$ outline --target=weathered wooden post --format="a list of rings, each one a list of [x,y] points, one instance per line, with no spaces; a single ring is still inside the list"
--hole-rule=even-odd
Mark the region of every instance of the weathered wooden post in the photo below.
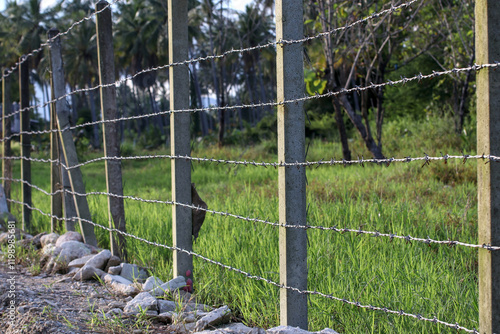
[[[114,57],[112,31],[112,18],[111,9],[106,1],[102,0],[96,4],[96,11],[104,10],[97,14],[96,26],[97,32],[98,55],[99,63],[99,76],[101,85],[112,85],[100,88],[102,120],[111,120],[117,118],[116,96],[115,75]],[[120,151],[119,128],[117,122],[103,123],[104,153],[106,157],[120,157]],[[105,160],[107,192],[118,195],[123,195],[123,190],[121,164],[121,160]],[[124,206],[123,198],[108,196],[108,209],[109,227],[117,229],[126,233],[126,228]],[[110,232],[111,249],[112,254],[124,259],[126,258],[126,240],[123,235]]]
[[[280,227],[279,232],[280,267],[280,283],[285,285],[303,290],[307,290],[307,230]],[[305,158],[305,117],[302,102],[295,102],[278,106],[278,158],[280,162],[303,162]],[[279,167],[279,220],[281,224],[296,225],[306,225],[306,198],[305,167]],[[303,47],[301,42],[293,44],[277,44],[277,98],[278,102],[304,97],[303,58]],[[276,0],[276,40],[294,40],[303,38],[303,0]],[[280,325],[299,327],[308,330],[307,295],[286,289],[280,289]]]
[[[31,153],[31,135],[25,133],[30,131],[30,120],[29,97],[29,72],[30,62],[28,57],[24,56],[21,59],[19,66],[20,107],[20,128],[21,134],[20,138],[21,146],[21,155],[23,158],[21,161],[21,179],[31,184],[31,165],[29,160]],[[22,226],[23,230],[30,234],[31,230],[31,210],[28,206],[32,205],[31,187],[24,182],[21,187],[22,191],[22,202],[24,203],[22,211]]]
[[[8,157],[12,156],[11,149],[11,144],[10,139],[5,139],[11,135],[11,118],[6,116],[11,115],[12,107],[12,101],[10,97],[10,83],[11,79],[8,75],[3,78],[2,83],[2,108],[3,112],[2,123],[2,132],[3,136],[2,149],[2,154],[4,159],[2,159],[2,176],[5,178],[12,178],[12,161],[4,158]],[[4,188],[6,198],[10,199],[11,187],[11,181],[3,179],[2,184]],[[10,209],[10,202],[6,202],[9,209]],[[5,70],[6,75],[8,70]]]
[[[188,1],[168,0],[168,15],[169,59],[171,63],[188,59],[188,18],[187,13]],[[170,110],[189,109],[189,75],[187,65],[169,67],[170,96]],[[191,168],[190,161],[186,160],[172,159],[171,163],[172,191],[172,197],[174,201],[184,203],[191,203]],[[171,154],[185,156],[190,155],[190,113],[171,113]],[[173,205],[173,246],[191,251],[192,247],[192,209]],[[180,275],[186,276],[188,270],[192,272],[193,266],[192,256],[182,252],[174,251],[173,258],[173,265],[174,277]]]
[[[500,156],[500,69],[483,68],[477,74],[477,152],[480,154]],[[478,209],[479,243],[500,246],[500,163],[494,162],[486,164],[478,160]],[[500,252],[483,249],[479,249],[479,321],[480,333],[500,333]],[[500,29],[500,0],[477,0],[475,11],[475,38],[476,62],[480,64],[493,63],[500,60],[500,40],[498,36]]]
[[[62,56],[62,51],[61,42],[59,37],[55,38],[58,33],[57,29],[52,29],[47,33],[50,40],[50,59],[52,79],[52,89],[56,98],[55,107],[57,118],[57,122],[64,155],[67,167],[71,167],[78,164],[78,160],[75,146],[73,140],[72,132],[66,129],[70,127],[69,118],[70,111],[66,99],[58,99],[66,94]],[[86,197],[74,195],[75,206],[77,214],[80,219],[80,226],[85,243],[92,245],[97,246],[97,241],[95,235],[93,226],[89,223],[82,221],[81,219],[92,221]],[[85,194],[85,189],[81,172],[79,168],[71,168],[68,173],[73,192]]]
[[[51,221],[51,232],[55,232],[62,233],[62,222],[57,218],[62,218],[63,214],[63,193],[58,191],[62,190],[62,183],[60,157],[61,159],[59,135],[56,131],[58,129],[55,103],[51,103],[50,108],[50,141],[51,171],[51,192],[54,194],[51,198],[51,212],[52,216]],[[54,100],[55,98],[54,90],[51,88],[51,99]],[[52,83],[50,87],[54,87]]]

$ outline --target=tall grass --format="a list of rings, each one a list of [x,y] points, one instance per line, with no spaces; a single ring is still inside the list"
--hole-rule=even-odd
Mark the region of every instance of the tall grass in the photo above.
[[[327,231],[308,230],[309,289],[366,304],[433,317],[472,328],[478,325],[477,251],[468,248],[431,245]],[[457,240],[477,244],[476,161],[450,161],[446,164],[435,161],[423,167],[421,163],[393,164],[389,167],[375,165],[355,166],[327,166],[307,169],[308,224],[313,225],[345,227],[445,240]],[[211,209],[278,221],[277,170],[270,168],[194,163],[192,177],[199,193]],[[278,230],[270,226],[208,214],[193,251],[207,257],[274,281],[279,282]],[[241,275],[195,258],[195,291],[207,304],[227,304],[248,324],[269,328],[279,323],[279,290],[263,282],[250,280]],[[392,332],[451,333],[455,330],[409,318],[361,309],[317,296],[309,296],[309,324],[311,331],[329,327],[344,333],[385,333]],[[433,118],[423,122],[405,120],[389,122],[384,129],[384,151],[387,156],[403,157],[465,152],[474,154],[474,134],[454,135],[452,119]],[[171,199],[170,160],[123,161],[124,194],[145,198],[165,200]],[[171,206],[126,200],[125,205],[128,232],[152,241],[171,244]],[[150,246],[130,238],[127,245],[131,261],[150,267],[160,278],[169,279],[172,275],[170,251]],[[198,156],[261,161],[276,161],[277,157],[271,148],[275,143],[264,143],[250,147],[226,147],[222,149],[200,145],[194,147],[193,156]],[[339,144],[312,139],[307,157],[309,161],[342,157]],[[95,163],[82,168],[87,191],[105,191],[104,163]],[[88,200],[94,221],[107,226],[107,199],[102,196],[89,196]],[[33,182],[47,190],[50,183],[48,166],[33,163]],[[45,212],[50,212],[50,199],[35,190],[33,203]],[[36,231],[49,230],[49,218],[33,212]],[[360,140],[350,142],[353,156],[370,156]],[[108,247],[109,237],[106,231],[96,230],[100,246]],[[19,185],[14,185],[13,198],[19,198]],[[13,212],[20,217],[20,206],[13,206]],[[87,159],[103,153],[85,154]]]

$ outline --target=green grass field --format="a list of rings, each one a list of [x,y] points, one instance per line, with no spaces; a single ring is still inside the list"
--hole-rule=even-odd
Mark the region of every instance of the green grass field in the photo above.
[[[404,311],[459,324],[471,329],[478,327],[477,249],[433,245],[344,233],[308,230],[309,289],[375,306]],[[389,167],[372,165],[346,167],[328,166],[307,169],[308,224],[313,225],[345,227],[420,237],[477,243],[477,212],[476,161],[449,160],[447,164],[435,161],[424,167],[421,162],[393,164]],[[277,170],[270,168],[194,163],[192,177],[200,195],[210,209],[278,221]],[[193,248],[196,253],[274,281],[279,282],[278,231],[275,227],[209,214]],[[215,305],[228,304],[247,324],[265,327],[277,326],[279,322],[279,289],[263,282],[250,279],[195,258],[195,291],[206,303]],[[309,330],[318,330],[329,327],[341,333],[452,333],[453,329],[405,317],[361,309],[317,296],[310,296],[309,301]],[[450,154],[475,153],[475,134],[455,136],[451,119],[438,117],[422,122],[394,121],[384,126],[384,154],[396,157]],[[124,194],[149,199],[170,200],[170,160],[124,161],[123,166]],[[171,245],[171,206],[125,200],[125,207],[128,232],[146,239]],[[223,149],[200,144],[194,146],[193,156],[262,161],[278,161],[272,149],[276,144],[267,142],[250,147],[227,147]],[[151,267],[155,274],[165,280],[172,278],[171,252],[129,238],[128,249],[132,262]],[[307,160],[341,158],[340,144],[312,139]],[[104,163],[95,163],[82,168],[87,191],[105,191]],[[103,196],[88,196],[94,222],[107,225],[107,199]],[[48,164],[32,163],[33,183],[49,191],[50,185]],[[33,204],[45,212],[50,213],[50,199],[34,189]],[[50,230],[50,219],[34,212],[34,225],[37,231]],[[350,142],[353,156],[370,157],[359,140]],[[96,230],[101,247],[109,247],[108,232]],[[13,198],[19,199],[20,184],[14,184]],[[99,156],[102,152],[84,154],[85,160]],[[12,212],[20,218],[20,207],[14,204]],[[165,150],[146,153],[169,153]],[[16,164],[15,178],[20,174]]]

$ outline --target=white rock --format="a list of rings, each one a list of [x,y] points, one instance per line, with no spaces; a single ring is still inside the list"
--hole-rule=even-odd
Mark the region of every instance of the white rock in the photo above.
[[[56,242],[56,247],[60,247],[64,242],[72,241],[83,242],[83,238],[82,237],[78,232],[73,231],[69,231],[59,237]]]
[[[42,249],[43,248],[47,245],[52,244],[56,245],[55,244],[59,236],[57,233],[52,233],[44,235],[40,239]]]
[[[302,329],[298,327],[286,326],[279,326],[267,330],[266,333],[269,334],[312,334],[309,331]]]
[[[124,313],[123,312],[120,308],[113,308],[106,313],[106,317],[109,318],[113,318],[117,316],[121,317],[120,316]]]
[[[134,295],[138,293],[139,291],[132,283],[132,282],[118,275],[115,275],[105,274],[102,278],[104,282],[108,284],[113,290],[119,294],[127,296]]]
[[[162,296],[167,292],[182,288],[182,287],[186,286],[186,281],[184,277],[183,276],[179,276],[175,278],[150,291],[149,293],[154,296]]]
[[[57,261],[61,262],[65,265],[69,264],[73,260],[90,254],[91,250],[88,246],[81,242],[75,241],[67,241],[58,246],[56,245],[56,249],[54,249],[54,254],[59,246],[61,250],[58,256]]]
[[[95,256],[91,254],[71,261],[68,265],[68,267],[73,267],[80,268],[84,266],[88,260]]]
[[[110,266],[107,272],[112,275],[119,275],[121,271],[121,266],[112,266],[111,268]]]
[[[172,322],[174,314],[173,312],[163,312],[165,313],[161,313],[156,316],[156,319],[160,321],[167,322]]]
[[[317,334],[340,334],[334,330],[329,328],[326,328],[318,332],[314,332]]]
[[[131,281],[142,281],[148,278],[147,272],[143,269],[134,264],[122,263],[120,264],[121,268],[120,276],[121,276]]]
[[[124,309],[124,313],[129,314],[136,314],[140,312],[140,310],[147,310],[154,311],[158,310],[157,304],[157,300],[147,292],[143,292],[138,294],[135,298],[128,302]],[[155,313],[158,314],[158,312]]]
[[[228,306],[223,306],[219,308],[210,312],[205,316],[196,322],[195,331],[201,331],[210,326],[214,326],[225,322],[229,320],[231,315],[231,311]]]
[[[239,323],[234,323],[220,327],[215,330],[205,330],[197,333],[200,334],[221,334],[225,333],[236,334],[263,334],[267,333],[261,328],[253,328],[243,325],[245,324]]]
[[[103,250],[94,256],[86,262],[85,266],[91,266],[95,268],[102,269],[100,270],[104,269],[108,260],[111,256],[111,252],[108,250]]]
[[[149,291],[162,285],[164,282],[160,279],[154,276],[150,276],[152,277],[147,278],[146,282],[143,285],[143,291]]]
[[[105,274],[105,272],[98,268],[97,268],[90,266],[86,265],[80,269],[73,277],[73,280],[85,280],[96,279],[96,276],[100,277]]]
[[[175,312],[177,308],[177,303],[173,301],[165,300],[160,300],[160,299],[156,302],[158,302],[158,305],[159,313],[171,312]]]

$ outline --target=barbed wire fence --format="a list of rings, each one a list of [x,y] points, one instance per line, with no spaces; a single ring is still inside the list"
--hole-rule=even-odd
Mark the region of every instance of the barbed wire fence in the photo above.
[[[432,161],[447,161],[451,159],[484,161],[478,168],[489,168],[500,160],[496,148],[487,150],[478,155],[452,155],[392,158],[384,159],[360,159],[351,161],[330,159],[315,161],[289,157],[304,157],[304,138],[299,138],[299,145],[286,145],[277,162],[264,162],[229,160],[190,156],[188,116],[197,112],[264,107],[275,107],[286,117],[293,113],[303,114],[302,103],[309,100],[332,97],[355,92],[425,80],[446,75],[472,71],[489,74],[500,65],[493,59],[477,59],[478,63],[471,66],[418,75],[396,81],[390,81],[311,96],[295,96],[304,82],[288,80],[286,71],[302,70],[302,43],[336,33],[385,15],[409,8],[420,0],[412,0],[376,13],[340,28],[307,37],[288,35],[289,26],[282,26],[284,36],[277,36],[277,40],[248,48],[227,51],[219,55],[188,59],[187,49],[179,48],[171,55],[172,63],[141,71],[131,76],[98,84],[93,87],[55,94],[50,101],[34,106],[24,105],[16,112],[3,114],[3,148],[2,163],[18,160],[26,164],[35,163],[51,164],[52,168],[61,168],[72,175],[72,181],[81,176],[80,167],[102,161],[113,164],[126,160],[171,159],[174,168],[190,171],[190,162],[197,162],[262,167],[273,167],[280,170],[280,177],[290,182],[296,182],[303,187],[306,167],[361,165],[372,163],[388,166],[393,163],[421,162],[424,166]],[[289,318],[281,319],[282,324],[296,325],[307,328],[307,311],[305,320],[303,311],[307,306],[306,295],[316,295],[361,308],[414,318],[418,320],[434,323],[471,333],[479,333],[479,331],[441,320],[399,310],[391,310],[385,307],[373,306],[307,289],[307,268],[298,265],[300,273],[287,271],[281,273],[281,281],[296,281],[283,278],[291,275],[300,280],[297,284],[285,285],[205,257],[192,251],[191,230],[191,210],[200,210],[212,214],[254,223],[261,223],[278,228],[299,231],[295,240],[279,240],[292,248],[306,249],[306,244],[299,244],[308,229],[361,235],[431,244],[477,248],[484,255],[493,257],[500,248],[500,243],[494,242],[498,237],[492,236],[477,244],[466,243],[458,240],[435,240],[428,237],[414,236],[346,228],[311,225],[303,218],[294,223],[284,215],[278,222],[195,206],[191,202],[190,187],[184,186],[191,183],[191,173],[177,173],[173,179],[173,200],[165,201],[129,196],[119,192],[84,192],[74,187],[70,190],[53,185],[51,191],[47,191],[31,183],[31,178],[24,174],[21,179],[12,178],[4,165],[2,181],[23,184],[23,201],[8,199],[10,203],[18,204],[28,211],[36,211],[54,221],[69,222],[79,221],[86,242],[93,243],[93,227],[101,228],[111,233],[138,240],[151,245],[171,250],[177,258],[174,273],[183,273],[193,268],[192,257],[197,257],[204,261],[241,274],[251,279],[259,280],[280,288],[282,292],[282,299],[288,300],[283,305],[298,303],[300,307],[287,305]],[[275,46],[278,52],[277,60],[285,70],[280,83],[278,101],[230,106],[199,108],[188,108],[188,94],[171,97],[171,109],[144,115],[109,118],[104,115],[102,120],[71,126],[58,115],[67,111],[64,105],[71,95],[115,87],[148,72],[171,69],[171,91],[186,93],[189,89],[186,65],[223,58],[231,54],[238,54]],[[69,156],[74,148],[67,147],[63,134],[71,134],[73,130],[96,125],[104,125],[170,114],[172,122],[172,151],[170,155],[114,156],[107,155],[80,163]],[[174,236],[173,246],[157,243],[123,231],[113,226],[111,215],[109,227],[98,224],[82,213],[81,203],[86,202],[86,197],[100,195],[108,198],[125,199],[148,203],[171,205],[179,213],[178,220],[173,223],[181,235]],[[27,137],[48,134],[55,139],[60,138],[65,151],[62,159],[58,152],[49,159],[33,158],[25,154],[14,156],[6,154],[5,146],[15,137]],[[58,194],[74,197],[79,217],[62,217],[62,213],[46,213],[31,204],[31,194],[26,201],[24,192],[31,192],[32,188],[55,200]],[[64,33],[57,33],[3,74],[2,81],[5,87],[9,77],[33,55],[48,47],[53,58],[58,57],[51,52],[56,44],[78,24],[110,12],[110,5],[101,0],[99,9],[91,15],[76,22]],[[56,126],[49,130],[33,131],[23,125],[23,120],[31,109],[51,105],[55,110],[51,117],[57,118]],[[169,31],[187,30],[186,8],[169,7],[169,15],[173,15]],[[280,189],[280,196],[292,198],[292,202],[286,204],[286,209],[301,210],[301,216],[305,217],[304,198],[286,189]],[[276,10],[294,17],[302,1],[291,1],[287,2],[277,0]],[[21,128],[19,133],[9,134],[5,131],[7,120],[19,113],[21,118]],[[493,314],[496,307],[490,305],[480,312],[480,326],[487,328],[498,328],[498,323],[487,325],[481,322],[481,312]],[[283,58],[283,52],[295,53],[295,63],[289,64]],[[493,293],[491,287],[480,287],[480,295]],[[285,133],[295,127],[304,128],[303,120],[285,129]],[[23,215],[23,227],[29,230],[29,215]],[[491,225],[491,216],[485,224],[481,215],[479,225]],[[285,24],[302,24],[302,17],[296,20]],[[489,96],[500,93],[490,89]],[[492,202],[479,205],[499,206]],[[289,263],[288,267],[297,267],[297,263]],[[479,183],[480,198],[483,189]],[[169,43],[174,39],[172,34],[169,39]],[[178,137],[178,133],[182,133],[185,137]],[[306,262],[303,255],[300,262]],[[493,296],[495,302],[500,296]],[[181,33],[174,38],[185,36]],[[3,98],[4,103],[11,100]],[[286,142],[287,138],[278,138]]]

